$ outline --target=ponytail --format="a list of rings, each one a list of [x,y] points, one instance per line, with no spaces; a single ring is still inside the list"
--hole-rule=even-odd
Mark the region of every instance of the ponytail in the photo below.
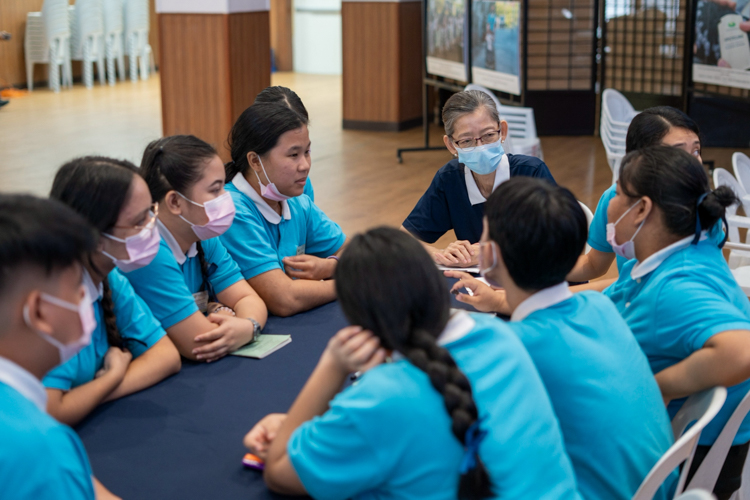
[[[461,465],[458,498],[465,500],[477,500],[492,496],[492,485],[488,474],[478,455],[479,444],[486,433],[482,431],[469,380],[460,370],[449,352],[435,341],[448,324],[450,311],[449,294],[444,278],[436,269],[432,260],[419,243],[409,235],[394,228],[383,227],[355,236],[347,247],[338,264],[334,276],[337,294],[342,308],[350,323],[372,331],[379,339],[384,348],[400,351],[417,368],[427,374],[433,387],[442,397],[451,421],[451,431],[466,450]]]
[[[102,282],[103,293],[102,294],[101,303],[103,315],[103,321],[106,333],[108,344],[112,347],[124,348],[125,344],[120,334],[116,321],[116,317],[114,311],[114,306],[111,289],[108,282],[108,278],[106,276]]]

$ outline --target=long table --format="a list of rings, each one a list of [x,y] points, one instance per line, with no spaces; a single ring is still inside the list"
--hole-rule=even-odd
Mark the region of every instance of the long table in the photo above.
[[[267,491],[260,472],[245,469],[240,462],[245,452],[241,439],[260,418],[271,412],[286,412],[314,368],[330,337],[348,324],[337,301],[289,318],[270,317],[264,332],[270,334],[292,334],[292,343],[262,360],[229,356],[212,364],[200,364],[184,361],[180,373],[146,390],[99,407],[76,428],[88,452],[94,473],[112,492],[126,499],[260,499],[285,498]],[[471,308],[452,299],[452,307]]]

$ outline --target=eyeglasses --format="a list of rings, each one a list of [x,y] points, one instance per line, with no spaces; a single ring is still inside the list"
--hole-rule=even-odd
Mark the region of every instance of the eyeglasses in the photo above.
[[[149,216],[150,215],[145,223],[139,225],[127,226],[120,226],[116,225],[112,226],[113,228],[124,229],[134,229],[140,231],[146,228],[151,229],[154,225],[156,221],[158,214],[159,210],[159,206],[157,202],[156,202],[151,205],[149,212]]]
[[[457,141],[451,137],[451,140],[456,147],[467,152],[472,150],[478,145],[476,141],[480,141],[484,145],[494,143],[500,138],[501,133],[501,129],[496,130],[485,133],[482,137],[462,139]]]

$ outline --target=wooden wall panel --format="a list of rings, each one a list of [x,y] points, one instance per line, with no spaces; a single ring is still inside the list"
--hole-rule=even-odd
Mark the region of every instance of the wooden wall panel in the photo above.
[[[231,92],[231,119],[233,123],[245,109],[251,105],[259,92],[271,84],[270,36],[269,31],[269,11],[233,14],[229,15],[229,64]]]
[[[6,42],[0,42],[0,88],[7,85],[26,86],[26,79],[24,49],[24,39],[27,13],[41,10],[43,0],[0,0],[0,30],[9,31],[13,36],[13,40]],[[155,11],[155,0],[151,0],[150,33],[149,39],[157,66],[159,62],[158,25]],[[47,65],[35,65],[34,82],[42,82],[47,80]],[[81,76],[80,63],[74,63],[74,76]],[[74,5],[75,0],[69,2]]]
[[[231,108],[231,92],[229,74],[228,20],[226,15],[159,14],[160,27],[162,110],[164,135],[193,134],[215,146],[221,152],[225,150],[223,146],[232,123]],[[226,154],[221,156],[227,160]]]
[[[292,33],[293,11],[293,4],[292,0],[271,0],[270,5],[270,25],[271,47],[274,52],[276,60],[276,66],[278,71],[293,71],[293,44]]]
[[[360,128],[376,130],[398,130],[409,125],[421,115],[421,33],[419,3],[373,2],[344,2],[342,6],[343,68],[343,114],[344,128]]]

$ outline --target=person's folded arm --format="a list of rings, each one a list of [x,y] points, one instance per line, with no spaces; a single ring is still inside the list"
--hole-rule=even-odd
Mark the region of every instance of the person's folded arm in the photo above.
[[[246,280],[242,280],[231,285],[221,292],[217,294],[221,303],[233,309],[238,318],[251,318],[258,322],[263,328],[266,324],[268,311],[265,302],[249,284]]]
[[[253,289],[256,290],[267,306],[269,311],[277,316],[284,317],[290,316],[330,302],[336,299],[335,286],[334,280],[319,281],[299,279],[294,280],[288,276],[280,269],[273,269],[248,280]]]
[[[170,376],[179,372],[181,368],[181,359],[178,351],[169,337],[165,335],[150,348],[130,363],[122,381],[103,401],[111,401],[142,390],[151,386]]]

